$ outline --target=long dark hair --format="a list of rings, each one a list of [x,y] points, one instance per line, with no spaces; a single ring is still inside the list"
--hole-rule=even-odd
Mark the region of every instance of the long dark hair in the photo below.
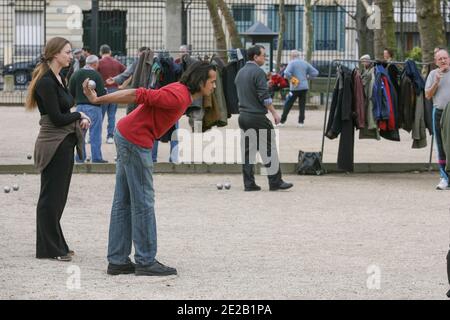
[[[202,61],[196,61],[188,67],[188,69],[183,73],[179,82],[187,86],[191,94],[194,94],[201,91],[201,85],[205,84],[209,77],[209,71],[216,71],[216,67],[208,62]]]
[[[71,43],[67,39],[60,37],[54,37],[48,41],[44,49],[44,53],[41,57],[41,60],[34,70],[32,74],[32,79],[30,84],[28,88],[28,92],[26,100],[25,105],[26,110],[33,110],[37,106],[35,96],[36,84],[50,68],[48,63],[51,62],[55,55],[61,52],[66,45]]]

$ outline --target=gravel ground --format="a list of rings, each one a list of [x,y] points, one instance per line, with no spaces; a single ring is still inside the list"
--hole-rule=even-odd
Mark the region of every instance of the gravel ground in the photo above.
[[[19,184],[21,190],[7,194],[0,191],[0,299],[444,299],[448,289],[445,258],[449,242],[449,192],[433,190],[438,178],[436,173],[417,174],[329,175],[320,177],[286,176],[285,180],[294,182],[294,188],[284,192],[269,192],[265,177],[257,177],[257,181],[263,188],[262,192],[243,193],[241,175],[155,175],[156,211],[158,226],[158,260],[177,268],[179,275],[165,278],[139,277],[132,275],[110,276],[106,274],[106,257],[109,217],[114,185],[114,175],[74,175],[62,225],[69,246],[77,252],[71,263],[35,259],[35,209],[39,188],[39,175],[0,175],[0,186]],[[215,184],[224,181],[231,181],[231,190],[217,191]]]

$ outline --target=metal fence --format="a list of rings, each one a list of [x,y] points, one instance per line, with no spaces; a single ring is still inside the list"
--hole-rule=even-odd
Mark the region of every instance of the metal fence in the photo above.
[[[72,39],[78,39],[77,46],[88,46],[96,53],[101,44],[107,43],[122,62],[128,64],[135,58],[137,49],[144,45],[156,49],[164,49],[165,19],[166,0],[111,0],[71,1],[71,5],[80,5],[82,21],[81,30],[68,31],[55,29],[54,25],[60,17],[55,18],[55,11],[61,10],[56,1],[36,0],[0,0],[0,103],[14,103],[18,96],[23,97],[28,82],[36,62],[36,58],[41,52],[47,36],[61,35]],[[318,68],[321,74],[325,74],[331,59],[355,59],[365,52],[358,52],[358,35],[355,18],[358,0],[314,1],[312,20],[314,32],[312,58],[310,62]],[[204,0],[182,0],[183,6],[182,23],[184,27],[182,35],[183,42],[191,45],[194,50],[214,50],[216,46],[208,9]],[[279,30],[279,0],[226,0],[236,23],[239,32],[244,32],[256,22],[261,22],[274,32]],[[419,52],[413,48],[421,46],[415,10],[414,1],[394,1],[394,17],[396,22],[397,52],[397,60],[410,56],[420,60]],[[298,49],[304,56],[306,52],[305,4],[303,0],[286,0],[285,12],[286,26],[283,42],[282,62],[287,62],[289,50]],[[15,84],[13,93],[5,93],[3,89],[3,79],[5,75],[13,75]],[[448,1],[442,1],[442,14],[446,21],[447,37],[450,41],[449,6]],[[272,47],[278,46],[276,37]]]

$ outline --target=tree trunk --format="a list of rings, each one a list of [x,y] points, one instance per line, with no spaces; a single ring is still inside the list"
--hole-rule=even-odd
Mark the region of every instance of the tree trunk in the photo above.
[[[281,66],[281,61],[283,49],[283,41],[285,30],[285,1],[283,0],[279,0],[279,29],[278,40],[277,51],[276,66],[276,70],[277,74],[280,70]]]
[[[230,10],[225,0],[217,0],[217,4],[221,11],[224,17],[230,38],[232,48],[242,48],[242,43],[234,19]]]
[[[374,4],[380,8],[381,20],[381,29],[375,29],[374,34],[374,43],[375,55],[376,59],[383,59],[383,54],[384,48],[389,48],[396,52],[395,26],[393,6],[393,0],[374,0]]]
[[[362,1],[357,1],[356,16],[356,25],[358,40],[359,57],[365,54],[369,54],[372,59],[374,58],[374,34],[373,30],[369,29],[367,25],[368,16],[367,11]],[[373,1],[367,1],[369,5]]]
[[[206,0],[206,2],[210,15],[216,42],[216,47],[219,51],[218,55],[223,59],[225,59],[227,55],[226,54],[227,47],[225,34],[222,26],[222,22],[218,12],[217,0]]]
[[[306,28],[305,39],[306,49],[305,60],[309,62],[311,62],[313,52],[314,48],[314,28],[312,19],[313,11],[313,5],[311,4],[311,0],[305,0],[305,22]]]
[[[446,41],[443,21],[441,15],[440,4],[440,0],[416,0],[416,11],[420,36],[422,55],[422,62],[427,63],[433,62],[434,58],[434,48],[438,46],[446,47]]]

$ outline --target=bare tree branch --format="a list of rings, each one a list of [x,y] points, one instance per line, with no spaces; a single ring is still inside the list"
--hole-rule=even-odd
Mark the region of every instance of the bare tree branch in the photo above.
[[[337,0],[334,0],[335,5],[339,7],[340,8],[354,20],[356,20],[356,15],[354,15],[349,12],[344,8],[346,7],[344,7],[337,2]]]

